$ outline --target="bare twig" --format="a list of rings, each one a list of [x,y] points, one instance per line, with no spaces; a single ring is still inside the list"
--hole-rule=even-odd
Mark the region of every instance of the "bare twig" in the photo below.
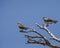
[[[27,37],[34,38],[41,38],[41,36],[33,36],[25,35],[26,39]]]

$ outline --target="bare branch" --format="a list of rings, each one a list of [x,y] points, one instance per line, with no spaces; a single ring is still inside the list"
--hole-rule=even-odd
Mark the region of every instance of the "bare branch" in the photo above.
[[[36,24],[39,28],[44,30],[48,32],[47,33],[51,36],[51,39],[56,40],[54,41],[60,42],[60,38],[56,38],[50,31],[47,27],[46,24],[43,26],[39,25],[41,24],[36,23]]]
[[[27,37],[34,38],[41,38],[41,36],[33,36],[25,35],[26,39]]]

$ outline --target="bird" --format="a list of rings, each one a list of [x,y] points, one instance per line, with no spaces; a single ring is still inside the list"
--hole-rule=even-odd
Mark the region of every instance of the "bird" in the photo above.
[[[44,22],[47,24],[56,24],[58,21],[50,19],[51,18],[43,17]]]
[[[24,30],[27,30],[29,28],[20,22],[16,23],[18,24],[18,27],[22,30],[20,31]]]

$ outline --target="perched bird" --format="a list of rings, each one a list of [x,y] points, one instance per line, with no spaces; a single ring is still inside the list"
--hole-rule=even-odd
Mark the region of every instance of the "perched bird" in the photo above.
[[[24,25],[20,22],[19,24],[18,22],[18,27],[22,30],[27,30],[28,28],[28,27]]]
[[[43,17],[44,22],[47,24],[56,24],[58,21],[50,19],[50,18]]]

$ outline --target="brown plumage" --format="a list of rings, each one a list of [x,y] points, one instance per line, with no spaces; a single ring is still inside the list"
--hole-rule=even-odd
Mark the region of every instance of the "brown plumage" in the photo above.
[[[56,24],[58,21],[50,19],[50,18],[43,17],[44,22],[48,24]]]
[[[23,30],[27,30],[29,28],[21,23],[18,23],[18,27]]]

